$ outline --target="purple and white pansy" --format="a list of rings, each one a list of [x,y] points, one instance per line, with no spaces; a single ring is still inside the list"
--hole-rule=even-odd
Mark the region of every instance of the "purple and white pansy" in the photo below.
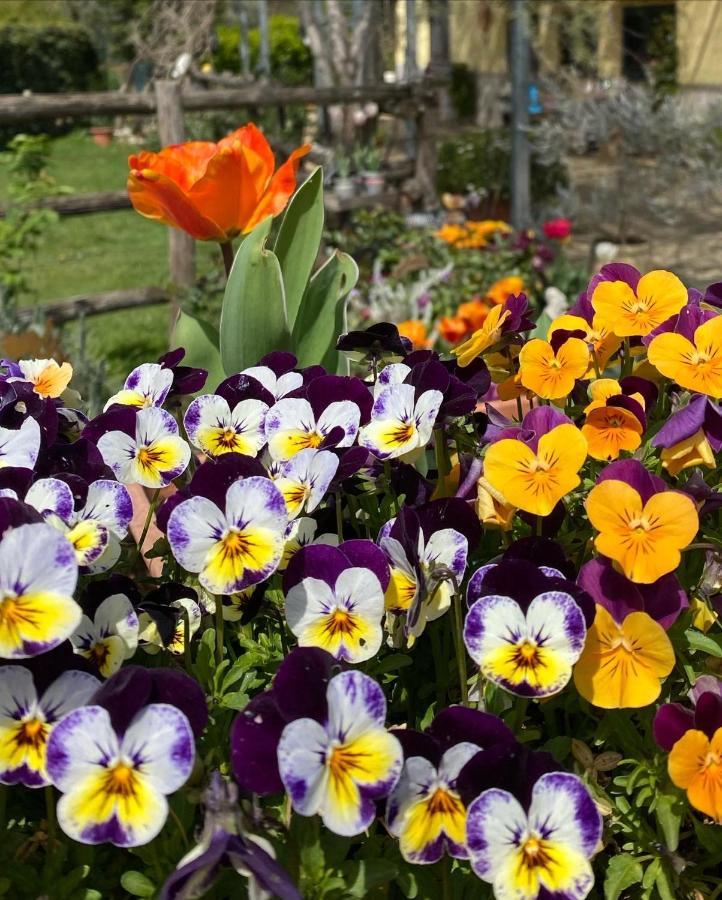
[[[349,447],[355,443],[360,423],[367,418],[372,399],[367,389],[358,378],[324,375],[309,382],[304,391],[305,397],[285,397],[274,404],[267,413],[264,427],[270,455],[273,460],[287,460],[302,450],[308,448]]]
[[[430,440],[436,418],[444,396],[439,390],[428,390],[417,394],[417,388],[411,384],[392,382],[378,392],[373,404],[370,422],[359,431],[359,444],[381,459],[392,459],[405,456],[416,451],[421,452]],[[396,364],[402,368],[407,368],[401,364]]]
[[[347,671],[332,677],[326,690],[327,714],[324,723],[312,718],[299,718],[286,725],[281,735],[277,751],[280,776],[295,811],[304,816],[320,815],[326,827],[337,834],[347,836],[359,835],[372,823],[376,814],[376,801],[387,796],[396,786],[402,769],[403,755],[400,743],[385,727],[386,701],[381,687],[369,677],[357,671]]]
[[[217,394],[208,394],[197,398],[191,402],[184,417],[184,426],[190,442],[209,456],[214,457],[233,452],[255,457],[265,445],[264,421],[269,405],[259,399],[251,398],[241,399],[232,407],[226,398]]]
[[[60,530],[74,546],[78,565],[90,568],[92,572],[104,571],[113,566],[120,556],[120,541],[126,536],[133,513],[132,501],[127,489],[123,484],[107,479],[100,479],[86,485],[76,478],[73,483],[77,491],[85,494],[84,501],[76,510],[76,497],[67,482],[54,478],[38,479],[31,485],[25,496],[25,502],[37,510],[47,522]]]
[[[294,519],[303,512],[309,513],[316,509],[324,498],[337,472],[339,465],[339,458],[331,451],[308,448],[299,452],[289,459],[280,461],[272,467],[271,476],[284,497],[289,517]]]
[[[38,522],[8,529],[0,541],[0,659],[20,659],[47,652],[68,638],[75,630],[81,620],[81,608],[72,597],[79,577],[74,546],[51,525]]]
[[[288,518],[284,498],[276,485],[268,478],[252,476],[232,483],[225,496],[225,508],[221,509],[207,497],[196,496],[182,502],[174,508],[168,520],[167,535],[174,557],[187,571],[198,573],[201,585],[213,594],[232,594],[264,580],[276,571],[283,555]]]
[[[95,705],[81,707],[65,716],[52,731],[47,747],[47,770],[50,780],[63,793],[57,805],[58,824],[69,837],[87,844],[109,842],[122,847],[138,846],[149,842],[161,831],[168,814],[167,796],[185,784],[192,770],[195,756],[193,733],[188,719],[177,707],[164,703],[152,703],[139,711],[122,734],[117,733],[105,708]]]
[[[126,405],[140,408],[161,407],[165,401],[173,383],[174,377],[172,369],[164,367],[157,363],[144,363],[134,369],[125,380],[124,387],[118,392],[110,397],[105,406],[105,410],[116,404]]]
[[[66,714],[87,702],[100,685],[98,679],[85,672],[70,670],[63,672],[38,695],[32,671],[20,665],[0,666],[0,784],[21,784],[34,789],[50,783],[46,770],[46,750],[49,737],[56,723]]]
[[[532,697],[548,697],[562,690],[571,678],[573,666],[583,651],[587,630],[587,617],[591,617],[591,602],[585,602],[586,616],[577,599],[583,593],[571,583],[566,582],[561,572],[553,568],[536,566],[524,560],[510,560],[483,567],[472,576],[466,593],[470,608],[465,620],[463,636],[468,652],[484,676],[511,693]]]
[[[380,648],[383,636],[381,623],[384,613],[384,594],[389,578],[388,568],[383,554],[372,541],[354,540],[342,543],[339,547],[316,545],[299,550],[291,562],[284,577],[285,611],[289,627],[302,647],[319,647],[338,659],[353,663],[362,662],[374,656]]]
[[[585,785],[576,775],[552,771],[541,776],[534,785],[528,810],[509,792],[494,787],[485,791],[469,806],[467,822],[467,847],[473,870],[482,881],[492,884],[496,900],[534,900],[538,897],[553,897],[562,900],[583,900],[592,889],[595,880],[589,860],[595,852],[602,833],[601,816]]]
[[[173,416],[164,410],[156,407],[141,408],[129,416],[123,414],[123,409],[114,415],[112,410],[104,415],[108,416],[107,429],[97,440],[97,446],[105,462],[112,470],[118,480],[124,484],[135,483],[148,488],[157,489],[168,486],[172,480],[184,472],[190,460],[190,446],[179,436],[178,426]],[[112,428],[114,421],[117,428]]]
[[[129,598],[120,592],[107,597],[100,603],[92,616],[84,613],[79,625],[70,638],[75,652],[89,661],[98,671],[102,677],[106,678],[118,671],[124,661],[133,657],[138,644],[139,619]]]

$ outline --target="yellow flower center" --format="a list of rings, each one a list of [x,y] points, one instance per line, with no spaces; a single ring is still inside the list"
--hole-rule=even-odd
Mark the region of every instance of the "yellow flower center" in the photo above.
[[[306,446],[310,448],[318,448],[324,440],[323,435],[316,432],[308,433]]]
[[[137,456],[138,461],[143,468],[151,468],[162,459],[162,454],[150,446],[149,446],[139,448]]]
[[[218,437],[218,443],[225,447],[233,448],[235,445],[237,436],[235,430],[227,427]]]
[[[331,777],[337,780],[342,780],[349,777],[354,773],[362,769],[368,755],[354,750],[352,745],[337,744],[333,746],[327,759],[327,764],[329,768]]]
[[[0,600],[0,626],[9,629],[17,628],[19,624],[27,620],[20,605],[17,601],[17,597],[7,596]]]
[[[427,802],[427,810],[429,815],[454,815],[463,812],[463,805],[457,795],[449,792],[443,788],[438,787],[434,792]]]
[[[523,864],[527,869],[542,868],[547,867],[550,862],[550,856],[544,841],[534,836],[527,839],[521,848],[521,852]]]
[[[41,720],[36,718],[32,718],[23,723],[14,736],[15,743],[24,747],[31,747],[37,750],[46,743],[47,735],[47,730],[46,723]]]
[[[703,766],[703,770],[716,769],[722,765],[722,758],[720,754],[711,750],[705,755]]]
[[[335,635],[342,634],[348,636],[353,635],[358,629],[358,624],[356,618],[351,614],[344,610],[337,609],[327,617],[324,628],[330,635]]]
[[[133,767],[123,763],[118,763],[108,770],[105,777],[104,790],[105,794],[127,797],[134,795],[136,791],[136,775]]]
[[[90,647],[88,653],[88,658],[97,668],[102,669],[106,662],[110,653],[110,649],[107,643],[103,641],[99,641]]]

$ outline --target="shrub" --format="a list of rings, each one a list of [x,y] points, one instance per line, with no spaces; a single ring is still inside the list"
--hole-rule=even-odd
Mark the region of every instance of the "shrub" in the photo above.
[[[451,71],[450,95],[455,114],[461,120],[473,119],[476,113],[477,93],[475,73],[469,67],[464,64],[457,63],[452,66]]]
[[[440,144],[438,154],[438,187],[440,192],[461,193],[473,190],[495,199],[508,199],[510,195],[510,174],[511,152],[509,135],[503,131],[482,130],[458,136]],[[559,161],[542,163],[533,153],[532,160],[532,185],[534,201],[541,202],[555,195],[558,188],[567,185],[566,167]]]
[[[291,85],[311,84],[312,80],[312,59],[310,51],[301,38],[298,20],[291,16],[276,15],[269,18],[269,35],[271,74],[274,79],[284,84]],[[213,65],[220,71],[240,72],[239,48],[239,27],[234,25],[221,25],[218,29],[218,47],[213,56]],[[254,28],[249,30],[248,38],[252,71],[258,66],[260,51],[260,29]]]

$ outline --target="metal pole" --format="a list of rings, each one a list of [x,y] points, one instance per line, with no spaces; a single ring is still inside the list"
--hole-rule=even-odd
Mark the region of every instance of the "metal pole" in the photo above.
[[[510,33],[512,100],[512,143],[511,166],[511,217],[513,226],[518,229],[528,228],[531,222],[530,163],[528,100],[530,57],[528,8],[526,0],[510,0],[511,26]]]
[[[270,77],[270,50],[269,33],[268,10],[267,0],[260,0],[258,7],[259,22],[260,40],[259,73],[262,78],[266,78]]]

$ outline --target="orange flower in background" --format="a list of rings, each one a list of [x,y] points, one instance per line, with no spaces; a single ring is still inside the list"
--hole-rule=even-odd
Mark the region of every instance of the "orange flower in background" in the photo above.
[[[675,654],[671,643],[663,627],[645,612],[630,613],[620,625],[604,607],[597,605],[595,621],[588,632],[584,648],[574,670],[574,683],[581,696],[597,707],[608,709],[645,707],[655,701],[661,692],[661,680],[669,675],[675,665]]]
[[[470,329],[468,321],[465,318],[458,316],[445,316],[440,319],[437,326],[441,336],[448,344],[455,344],[462,340],[469,333]]]
[[[408,320],[397,324],[399,334],[409,339],[412,343],[414,349],[426,349],[431,346],[431,342],[427,337],[427,329],[423,322],[416,320]]]
[[[512,229],[506,222],[499,220],[469,220],[461,224],[447,223],[435,233],[438,238],[460,249],[472,249],[486,246],[489,238],[497,234],[511,233]]]
[[[602,281],[595,288],[591,300],[595,313],[594,321],[619,337],[647,335],[669,318],[678,313],[687,302],[688,296],[687,289],[677,276],[667,270],[655,270],[641,276],[635,290],[627,281]]]
[[[670,332],[657,335],[651,342],[648,349],[648,360],[663,375],[673,380],[683,388],[715,397],[722,397],[722,316],[717,316],[697,327],[694,333],[692,342],[682,334]]]
[[[511,296],[516,296],[524,291],[524,282],[522,278],[518,276],[508,276],[497,281],[491,285],[485,295],[485,299],[495,304],[503,304]]]
[[[457,309],[457,316],[466,320],[470,331],[474,331],[482,327],[489,313],[489,307],[478,297],[460,305]]]
[[[299,160],[311,150],[308,145],[297,148],[276,172],[274,154],[264,135],[254,124],[247,124],[216,143],[196,141],[166,147],[158,153],[146,151],[129,157],[128,193],[134,207],[141,215],[183,230],[199,240],[227,242],[240,234],[250,232],[262,219],[281,213],[294,191]]]
[[[678,787],[686,790],[689,803],[695,808],[719,822],[722,822],[722,728],[718,728],[710,739],[702,730],[689,729],[673,746],[668,759],[668,772],[673,783]]]
[[[520,373],[521,384],[544,399],[557,399],[567,397],[573,389],[576,380],[584,377],[588,370],[590,354],[586,343],[578,338],[570,338],[561,345],[556,353],[551,344],[540,339],[533,339],[524,345],[519,355]]]

